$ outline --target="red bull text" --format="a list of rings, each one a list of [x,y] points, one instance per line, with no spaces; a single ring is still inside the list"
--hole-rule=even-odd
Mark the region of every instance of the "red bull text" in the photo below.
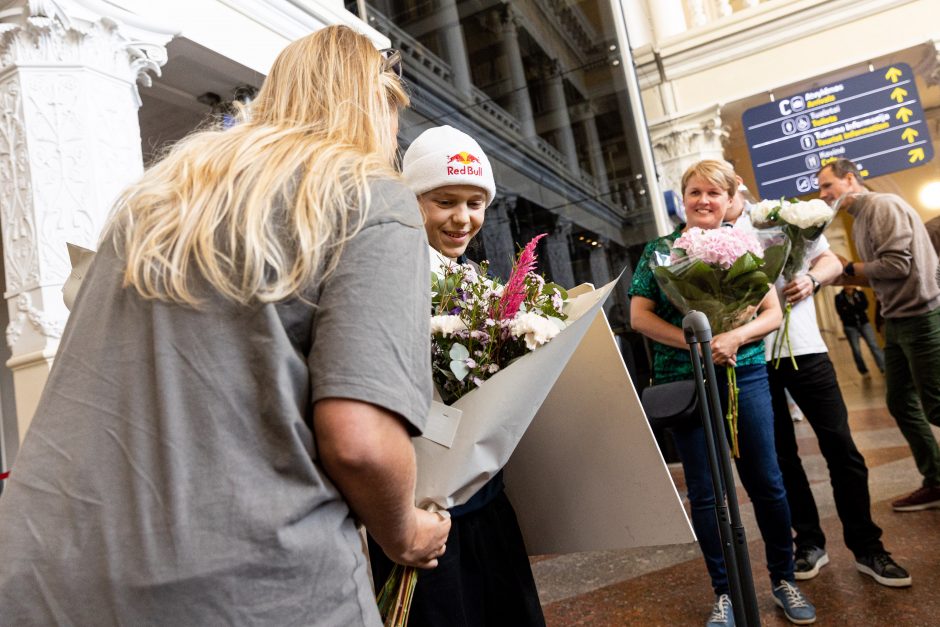
[[[447,158],[447,175],[460,175],[483,176],[483,170],[482,165],[473,168],[471,164],[481,164],[479,158],[465,151],[462,151]],[[461,164],[459,168],[448,165],[455,162]]]

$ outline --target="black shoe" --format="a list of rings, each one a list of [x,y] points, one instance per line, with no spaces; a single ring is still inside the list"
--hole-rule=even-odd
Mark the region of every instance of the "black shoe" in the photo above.
[[[894,561],[888,552],[877,552],[872,554],[856,557],[856,564],[857,570],[872,577],[876,582],[889,587],[906,587],[912,585],[912,579],[908,572]]]
[[[824,549],[810,545],[802,547],[797,547],[795,554],[795,565],[794,576],[796,580],[806,580],[811,579],[817,576],[821,567],[829,563],[828,554]]]

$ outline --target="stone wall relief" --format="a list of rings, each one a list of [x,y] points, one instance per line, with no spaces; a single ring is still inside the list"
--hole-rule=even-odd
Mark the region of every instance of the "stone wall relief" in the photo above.
[[[32,210],[33,203],[30,180],[30,161],[27,152],[26,139],[22,113],[21,87],[16,76],[10,76],[0,84],[0,185],[5,191],[0,197],[0,219],[2,223],[3,253],[5,257],[5,270],[6,288],[7,292],[17,292],[39,284],[39,269],[38,252],[34,245],[36,233]]]

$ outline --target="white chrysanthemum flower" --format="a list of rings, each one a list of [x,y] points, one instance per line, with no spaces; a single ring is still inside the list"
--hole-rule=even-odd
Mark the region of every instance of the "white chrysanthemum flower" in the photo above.
[[[820,199],[815,199],[808,201],[803,201],[795,203],[790,203],[782,208],[780,212],[780,217],[788,223],[803,229],[807,228],[824,226],[832,219],[833,215],[832,209],[827,203]]]
[[[464,332],[468,330],[467,326],[463,320],[458,316],[454,315],[440,315],[431,317],[431,331],[432,335],[439,334],[446,337],[451,336],[455,336],[459,333]]]
[[[528,349],[532,350],[548,342],[559,333],[559,329],[556,325],[546,318],[535,313],[523,313],[515,317],[510,324],[510,333],[515,337],[524,337],[525,342]]]

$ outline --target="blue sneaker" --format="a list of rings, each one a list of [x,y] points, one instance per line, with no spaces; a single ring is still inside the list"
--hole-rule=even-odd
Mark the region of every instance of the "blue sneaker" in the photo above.
[[[705,627],[734,627],[735,623],[730,596],[727,594],[721,594],[717,599],[713,607],[711,615]]]
[[[807,600],[794,583],[782,579],[772,590],[776,604],[783,609],[786,617],[791,623],[802,625],[815,623],[816,615],[814,606]]]

